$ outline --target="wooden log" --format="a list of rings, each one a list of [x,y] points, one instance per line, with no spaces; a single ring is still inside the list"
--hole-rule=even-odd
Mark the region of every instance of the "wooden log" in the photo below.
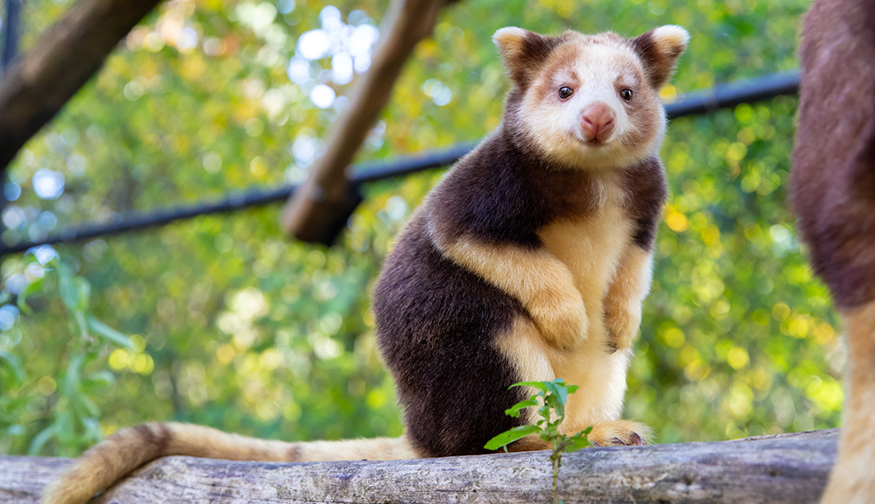
[[[547,452],[539,452],[399,461],[373,461],[294,463],[238,462],[167,456],[145,466],[95,500],[96,504],[133,504],[159,502],[170,504],[207,503],[225,504],[314,503],[551,503],[552,474]],[[735,441],[614,448],[591,448],[565,456],[559,479],[559,494],[565,504],[590,502],[607,503],[817,503],[835,458],[838,429],[753,438]],[[11,504],[36,504],[41,488],[71,462],[66,459],[27,457],[0,457],[0,502]]]
[[[0,87],[0,173],[2,173],[24,143],[55,115],[61,108],[90,78],[100,67],[108,55],[127,34],[161,0],[79,0],[59,22],[41,38],[30,52],[17,58],[4,74]]]
[[[282,223],[287,232],[302,241],[330,245],[360,201],[354,188],[350,187],[347,172],[354,156],[389,99],[395,82],[399,76],[403,66],[419,41],[430,35],[442,7],[453,0],[392,0],[380,30],[380,40],[375,50],[370,68],[353,87],[348,107],[333,125],[327,139],[325,153],[311,168],[304,184],[291,195],[283,211]]]

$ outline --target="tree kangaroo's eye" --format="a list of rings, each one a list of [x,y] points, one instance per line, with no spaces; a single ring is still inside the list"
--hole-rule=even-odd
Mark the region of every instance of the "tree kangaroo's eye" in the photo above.
[[[564,86],[559,89],[558,94],[560,98],[564,100],[568,98],[573,95],[573,90],[566,86]]]
[[[628,102],[632,100],[633,94],[632,90],[628,89],[624,89],[620,91],[620,94],[621,98]]]

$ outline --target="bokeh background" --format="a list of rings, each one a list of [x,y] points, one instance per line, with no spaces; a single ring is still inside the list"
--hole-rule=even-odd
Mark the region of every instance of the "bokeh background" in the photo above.
[[[391,381],[376,351],[369,292],[393,238],[443,169],[365,186],[365,198],[335,248],[304,245],[288,241],[278,225],[279,205],[199,218],[159,228],[6,257],[1,265],[5,292],[26,297],[30,309],[7,302],[0,310],[0,454],[76,455],[102,435],[148,419],[194,422],[255,436],[295,440],[398,435],[403,431]],[[169,0],[132,31],[94,79],[17,155],[5,185],[4,242],[38,238],[72,224],[111,221],[117,214],[221,197],[232,190],[300,182],[322,149],[327,128],[344,107],[352,78],[367,69],[386,1],[242,0]],[[785,201],[797,99],[784,97],[672,122],[662,151],[672,192],[659,231],[655,277],[629,378],[625,415],[654,426],[658,442],[701,441],[838,426],[842,401],[843,346],[828,292],[810,270]],[[478,139],[498,124],[507,81],[490,38],[495,29],[513,24],[546,33],[612,30],[631,37],[662,24],[683,24],[693,37],[672,84],[663,89],[664,100],[712,85],[796,68],[798,29],[807,0],[599,0],[584,2],[549,0],[463,0],[445,11],[432,37],[417,48],[358,160],[379,160]],[[24,52],[68,9],[72,0],[25,0],[21,13]],[[130,347],[107,331],[81,330],[81,316],[90,314],[130,337]]]

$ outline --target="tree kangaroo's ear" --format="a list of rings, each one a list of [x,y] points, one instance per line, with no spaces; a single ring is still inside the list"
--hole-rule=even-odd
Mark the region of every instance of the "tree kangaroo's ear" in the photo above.
[[[631,40],[632,45],[647,70],[650,83],[653,88],[658,90],[667,82],[673,73],[678,59],[686,48],[689,40],[689,33],[682,27],[674,25],[665,25],[645,33]]]
[[[559,43],[559,38],[541,35],[518,27],[508,27],[497,30],[493,37],[493,41],[499,49],[501,55],[512,80],[522,88],[526,87],[533,76],[552,51]]]

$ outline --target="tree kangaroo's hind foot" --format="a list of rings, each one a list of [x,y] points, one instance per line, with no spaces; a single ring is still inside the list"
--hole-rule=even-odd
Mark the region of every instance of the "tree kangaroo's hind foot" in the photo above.
[[[638,446],[648,444],[652,439],[652,430],[647,426],[637,422],[627,420],[604,421],[596,424],[588,436],[589,442],[595,446]]]

